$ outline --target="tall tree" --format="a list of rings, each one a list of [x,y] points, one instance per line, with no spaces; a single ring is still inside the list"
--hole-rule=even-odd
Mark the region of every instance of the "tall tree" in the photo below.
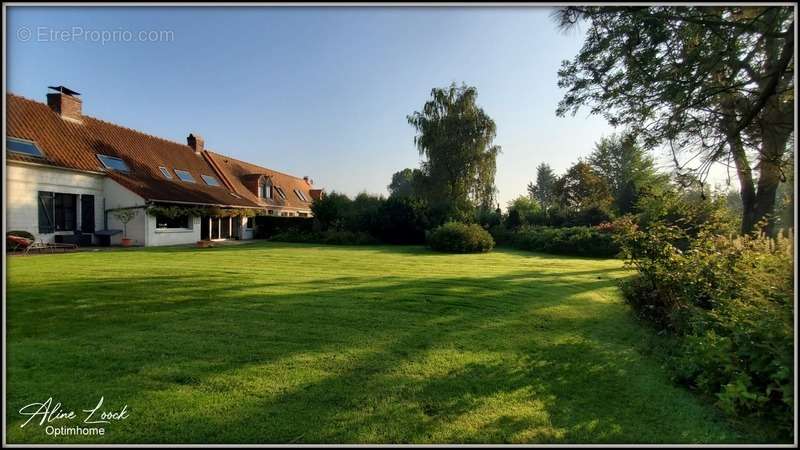
[[[655,167],[654,159],[641,147],[637,145],[635,137],[629,134],[614,134],[601,138],[588,158],[587,161],[597,173],[608,185],[615,209],[622,214],[633,212],[637,201],[644,192],[665,189],[669,180],[667,175],[659,174]]]
[[[393,174],[391,182],[387,187],[390,195],[390,197],[401,198],[411,198],[419,195],[422,187],[422,177],[424,176],[419,169],[406,168]]]
[[[794,71],[794,10],[787,6],[650,6],[578,7],[561,8],[556,16],[561,27],[569,29],[582,19],[589,22],[583,47],[572,61],[564,61],[559,72],[559,86],[568,89],[557,110],[557,114],[575,113],[581,106],[590,106],[591,113],[604,115],[612,125],[625,125],[644,140],[646,148],[664,144],[672,149],[675,164],[681,171],[694,172],[696,179],[705,180],[712,164],[723,163],[735,167],[741,189],[743,209],[742,232],[751,232],[758,221],[773,214],[778,185],[785,177],[787,149],[793,129]],[[773,224],[769,221],[765,231],[771,232]],[[679,161],[681,153],[688,153],[683,162]]]
[[[541,163],[537,168],[536,184],[528,183],[528,189],[529,197],[537,202],[542,209],[546,210],[554,204],[557,198],[555,191],[555,186],[557,179],[555,174],[549,165],[545,163]]]
[[[588,164],[582,160],[575,164],[556,182],[555,189],[559,199],[560,206],[565,209],[571,209],[577,211],[584,211],[590,208],[597,208],[608,211],[613,201],[607,182]]]
[[[474,87],[463,85],[457,87],[454,83],[446,88],[434,88],[431,92],[431,99],[424,104],[423,109],[408,116],[407,120],[417,131],[414,141],[421,155],[426,158],[420,166],[426,177],[426,194],[432,204],[445,205],[455,214],[465,216],[469,214],[466,210],[473,206],[488,208],[493,206],[496,191],[494,181],[496,168],[495,163],[500,147],[492,144],[496,134],[496,124],[476,103],[477,91]]]

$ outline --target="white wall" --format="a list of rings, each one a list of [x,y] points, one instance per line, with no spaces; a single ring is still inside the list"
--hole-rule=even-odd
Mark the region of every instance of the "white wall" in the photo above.
[[[190,228],[174,229],[175,228],[161,229],[156,228],[156,218],[147,214],[147,246],[154,246],[173,245],[194,243],[200,240],[201,236],[201,230],[200,217],[194,217],[190,218]]]
[[[140,196],[129,190],[110,178],[105,178],[103,184],[105,195],[105,210],[111,210],[119,208],[134,207],[138,207],[141,209],[136,209],[136,215],[127,225],[127,237],[133,240],[133,245],[142,246],[147,246],[147,215],[144,208],[145,200]],[[114,217],[113,211],[107,212],[108,229],[114,229],[123,230],[123,225],[119,220]],[[112,245],[120,244],[123,235],[120,233],[113,236],[111,241]],[[102,226],[97,229],[104,229]]]
[[[240,224],[240,231],[239,235],[241,240],[250,240],[254,238],[254,234],[255,228],[246,228],[247,218],[242,216]]]
[[[5,187],[7,208],[6,213],[6,230],[22,230],[27,231],[46,242],[54,242],[55,234],[73,234],[73,231],[40,234],[38,228],[38,192],[43,191],[61,193],[95,195],[95,230],[103,229],[103,175],[86,173],[50,167],[27,165],[12,161],[7,161],[7,177]],[[80,203],[78,203],[77,212],[77,226],[81,227]]]

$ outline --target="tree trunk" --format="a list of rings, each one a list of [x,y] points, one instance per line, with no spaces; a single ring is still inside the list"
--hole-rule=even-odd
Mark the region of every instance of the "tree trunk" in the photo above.
[[[752,171],[742,139],[741,134],[737,128],[738,124],[736,120],[735,99],[731,96],[727,96],[720,105],[724,115],[722,124],[725,130],[727,139],[736,169],[737,176],[739,180],[742,205],[741,234],[749,234],[754,228],[756,221],[756,189]]]
[[[762,220],[766,220],[762,231],[769,236],[774,236],[776,229],[776,219],[774,215],[777,189],[783,178],[782,167],[787,144],[792,132],[792,124],[793,112],[791,107],[787,107],[779,98],[773,97],[765,106],[762,117],[759,123],[762,140],[762,146],[759,161],[759,175],[757,195],[755,201],[754,224]]]
[[[746,234],[752,231],[756,222],[756,190],[751,168],[740,136],[729,137],[729,143],[740,184],[740,190],[743,209],[742,214],[741,233]]]

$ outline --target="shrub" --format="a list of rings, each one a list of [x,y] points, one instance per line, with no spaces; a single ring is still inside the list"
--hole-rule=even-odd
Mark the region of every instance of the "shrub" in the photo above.
[[[491,235],[479,225],[475,224],[466,224],[455,222],[448,222],[441,226],[436,228],[429,232],[428,237],[428,242],[431,248],[438,251],[460,253],[470,253],[489,252],[494,247],[495,243]]]
[[[733,416],[758,415],[779,423],[787,430],[791,429],[793,405],[793,276],[792,243],[788,238],[771,239],[759,236],[728,237],[717,235],[713,221],[695,228],[664,222],[652,222],[645,230],[629,219],[627,226],[620,226],[619,238],[627,264],[637,270],[637,276],[622,283],[623,295],[639,317],[650,322],[673,337],[675,343],[666,355],[676,380],[716,399],[718,406]]]
[[[425,240],[425,231],[427,224],[424,206],[420,201],[408,198],[389,197],[379,208],[378,212],[377,229],[374,234],[384,242],[392,244],[423,244]]]
[[[496,245],[508,245],[512,244],[514,232],[502,224],[501,224],[490,227],[489,232],[495,241]]]
[[[595,257],[614,257],[619,251],[619,247],[611,233],[591,227],[572,227],[564,228],[542,227],[524,227],[510,236],[510,246],[524,250],[558,254]]]

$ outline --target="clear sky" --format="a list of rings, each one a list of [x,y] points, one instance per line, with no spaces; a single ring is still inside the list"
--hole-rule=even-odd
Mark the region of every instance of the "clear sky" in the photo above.
[[[480,104],[498,125],[496,143],[503,148],[497,162],[497,184],[501,205],[525,191],[538,163],[546,161],[559,173],[591,150],[595,141],[613,131],[601,118],[579,113],[577,117],[557,118],[554,111],[562,94],[556,85],[559,62],[574,56],[582,43],[581,33],[561,34],[546,7],[480,8],[388,7],[323,7],[214,8],[206,7],[88,8],[9,7],[7,19],[7,90],[43,102],[49,85],[62,84],[81,93],[86,114],[182,143],[190,131],[203,136],[209,149],[299,176],[307,175],[327,191],[385,193],[392,173],[420,162],[406,116],[424,105],[432,88],[463,82],[478,88]],[[172,32],[164,38],[137,37],[140,31]],[[69,37],[53,35],[65,31]]]

